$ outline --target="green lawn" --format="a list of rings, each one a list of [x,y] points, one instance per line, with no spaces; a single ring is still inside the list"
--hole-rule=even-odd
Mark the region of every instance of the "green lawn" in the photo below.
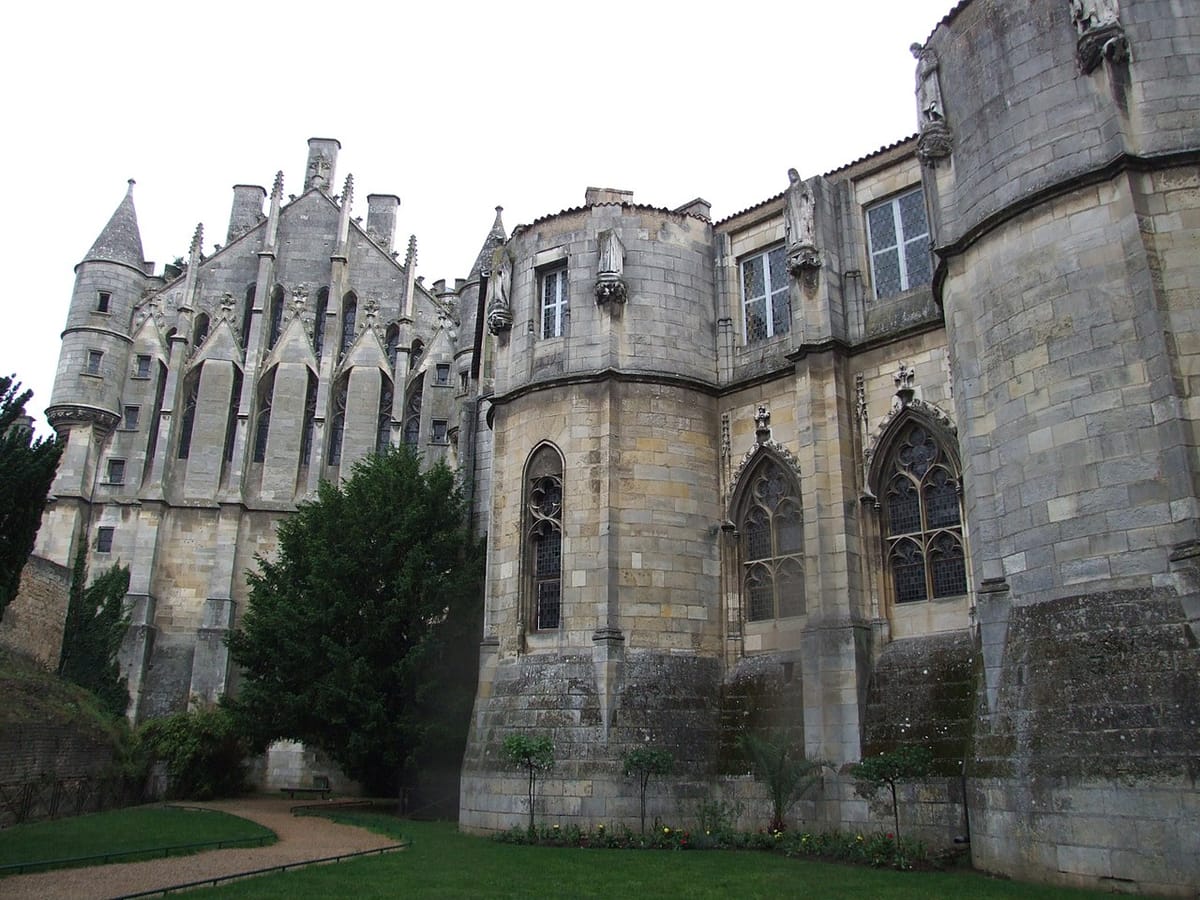
[[[638,900],[671,897],[703,898],[911,898],[915,900],[997,898],[1032,900],[1069,897],[1110,896],[994,880],[974,873],[905,873],[789,859],[760,852],[581,850],[507,845],[458,833],[454,824],[400,821],[379,815],[361,814],[336,818],[413,841],[409,849],[391,854],[240,881],[202,893],[207,898],[260,898],[353,897],[357,900],[388,897],[451,898],[634,898]]]
[[[162,848],[243,838],[266,838],[265,843],[275,843],[273,832],[253,822],[216,811],[152,806],[145,806],[11,827],[0,831],[0,865],[90,856],[136,850],[150,850],[145,856],[163,856]],[[128,856],[115,861],[127,862],[144,857]],[[62,866],[52,865],[41,868],[57,868]]]

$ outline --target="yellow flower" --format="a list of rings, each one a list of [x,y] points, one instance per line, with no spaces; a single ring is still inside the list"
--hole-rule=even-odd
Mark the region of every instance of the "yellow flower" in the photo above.
[[[863,842],[864,839],[862,834],[858,834],[857,836],[856,834],[856,841],[859,842]]]
[[[664,826],[663,829],[663,834],[666,835],[670,834],[670,830],[669,827]]]

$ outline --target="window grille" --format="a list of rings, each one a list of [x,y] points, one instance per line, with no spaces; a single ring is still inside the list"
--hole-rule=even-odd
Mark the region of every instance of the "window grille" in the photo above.
[[[543,446],[534,453],[526,469],[526,498],[527,570],[529,579],[534,629],[551,630],[560,628],[562,611],[561,583],[562,577],[562,501],[563,497],[562,462],[557,452],[549,446]]]
[[[868,236],[875,297],[880,300],[931,282],[932,273],[929,231],[923,189],[917,189],[871,207],[867,211]]]
[[[781,246],[744,258],[741,263],[741,272],[744,320],[744,342],[749,344],[787,333],[790,329],[791,313],[785,251]]]

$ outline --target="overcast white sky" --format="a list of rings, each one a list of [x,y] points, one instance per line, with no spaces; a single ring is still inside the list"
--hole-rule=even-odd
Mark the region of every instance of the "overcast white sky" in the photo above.
[[[789,166],[808,178],[859,157],[915,131],[913,41],[924,41],[954,0],[769,3],[640,2],[372,3],[141,2],[79,3],[22,2],[9,12],[0,57],[1,113],[7,128],[0,150],[9,196],[0,224],[0,260],[10,279],[0,335],[0,372],[14,372],[35,394],[30,407],[42,430],[76,266],[117,206],[131,177],[145,252],[158,266],[186,253],[196,222],[205,224],[205,253],[224,240],[234,183],[269,185],[282,168],[286,193],[300,193],[309,136],[341,140],[335,184],[355,175],[355,214],[365,217],[368,192],[400,195],[396,244],[402,253],[410,233],[418,237],[418,272],[427,282],[465,276],[501,204],[506,228],[582,202],[586,185],[632,189],[637,201],[670,208],[703,196],[718,220],[785,189]]]

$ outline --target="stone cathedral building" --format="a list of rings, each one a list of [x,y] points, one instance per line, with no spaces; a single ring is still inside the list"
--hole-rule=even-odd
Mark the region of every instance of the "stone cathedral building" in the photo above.
[[[717,220],[703,199],[663,208],[623,190],[588,188],[583,203],[504,232],[499,213],[466,280],[427,286],[415,276],[415,246],[394,250],[396,196],[372,193],[362,222],[351,177],[336,182],[337,141],[310,140],[302,193],[236,185],[225,241],[207,256],[198,230],[188,258],[158,271],[144,259],[130,192],[78,267],[48,418],[68,442],[36,554],[64,564],[84,541],[93,566],[128,563],[134,621],[124,658],[138,719],[237,689],[222,640],[246,604],[245,571],[273,549],[274,525],[317,487],[380,446],[405,442],[460,467],[489,556],[479,690],[462,774],[460,824],[475,831],[507,828],[525,816],[525,783],[497,755],[504,735],[522,729],[552,735],[557,756],[536,810],[543,820],[587,824],[636,818],[636,793],[621,771],[621,754],[638,745],[670,749],[678,766],[651,803],[676,822],[705,798],[739,805],[756,822],[765,796],[749,776],[735,738],[744,729],[787,727],[833,769],[796,811],[812,827],[868,828],[880,812],[855,795],[843,764],[910,740],[934,747],[940,775],[911,796],[912,826],[934,841],[967,834],[977,867],[1063,883],[1187,893],[1200,886],[1200,487],[1195,388],[1200,362],[1200,11],[1179,0],[965,0],[913,49],[919,133],[821,176],[792,173],[779,195]]]

